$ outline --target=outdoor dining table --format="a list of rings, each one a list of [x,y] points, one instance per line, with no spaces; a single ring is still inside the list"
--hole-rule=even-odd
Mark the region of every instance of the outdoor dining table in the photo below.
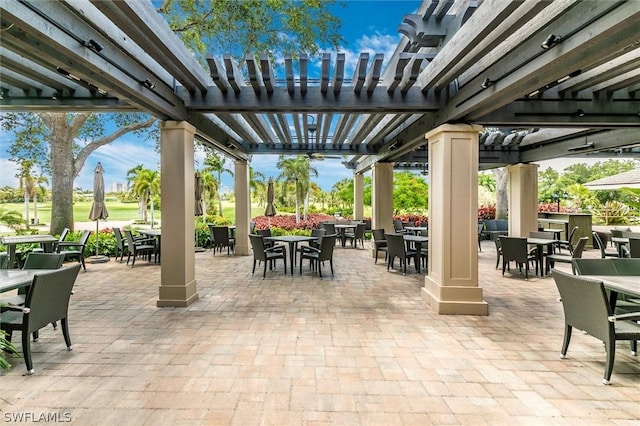
[[[423,231],[427,231],[428,229],[428,227],[416,226],[405,226],[404,229],[411,232],[416,235],[420,234]]]
[[[291,275],[293,275],[293,267],[295,264],[295,255],[297,248],[298,243],[303,242],[317,241],[317,237],[297,235],[284,235],[282,236],[272,236],[264,237],[264,241],[283,242],[288,243],[288,247],[290,260],[291,270]]]
[[[32,283],[34,275],[54,271],[47,269],[30,269],[28,270],[12,269],[0,270],[0,293],[9,291],[28,286]]]
[[[12,268],[15,262],[16,244],[23,244],[40,243],[45,252],[52,252],[53,243],[58,241],[58,239],[51,235],[46,235],[36,234],[34,235],[26,235],[4,236],[0,236],[0,242],[6,246],[9,259],[8,264],[8,268]]]
[[[629,238],[627,237],[612,237],[611,240],[616,246],[618,252],[618,256],[621,258],[625,257],[625,252],[624,248],[629,244]]]
[[[341,242],[341,246],[344,248],[346,245],[346,230],[349,229],[355,229],[358,225],[354,223],[349,223],[351,224],[335,224],[335,228],[338,233],[339,233]]]
[[[149,237],[151,237],[155,238],[156,242],[157,262],[159,263],[160,262],[161,254],[161,231],[162,230],[153,228],[154,229],[144,229],[138,230],[139,233]]]
[[[613,275],[615,276],[584,275],[583,277],[597,280],[603,282],[605,288],[610,291],[609,299],[612,310],[615,310],[616,300],[617,302],[618,293],[623,293],[631,296],[640,298],[640,276],[629,276]]]
[[[420,258],[421,248],[423,243],[427,243],[429,241],[429,237],[409,234],[402,234],[404,241],[409,242],[415,244],[415,248],[417,255],[415,265],[416,273],[420,273],[420,263],[419,256]]]
[[[540,276],[543,277],[550,271],[545,271],[545,266],[543,249],[546,245],[547,249],[547,254],[552,254],[553,250],[553,246],[560,241],[556,239],[552,239],[538,238],[528,237],[526,242],[530,245],[536,245],[537,249],[536,250],[537,261],[540,266]]]

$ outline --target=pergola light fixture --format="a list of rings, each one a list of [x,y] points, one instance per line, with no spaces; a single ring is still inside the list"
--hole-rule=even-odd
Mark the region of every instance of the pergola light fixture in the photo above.
[[[577,146],[575,146],[567,148],[568,151],[579,151],[592,148],[595,146],[594,142],[585,142],[585,144]]]
[[[99,52],[103,50],[103,46],[98,42],[95,40],[90,38],[84,42],[84,46],[88,48],[97,52]]]
[[[52,100],[58,100],[61,96],[60,92],[56,91],[55,91],[51,97]]]
[[[541,45],[541,49],[547,50],[551,48],[557,44],[562,40],[562,36],[551,34],[545,39]]]
[[[491,78],[487,78],[482,82],[481,87],[484,89],[486,89],[492,86],[494,83],[495,82],[490,79]]]
[[[582,109],[578,109],[576,113],[578,117],[584,117],[586,114],[584,110]]]
[[[149,89],[154,89],[155,87],[155,85],[149,80],[147,79],[143,81],[142,84]]]

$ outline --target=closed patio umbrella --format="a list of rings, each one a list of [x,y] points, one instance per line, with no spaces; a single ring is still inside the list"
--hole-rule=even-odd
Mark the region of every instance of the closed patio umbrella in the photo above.
[[[89,215],[89,219],[96,222],[95,245],[96,254],[88,259],[92,263],[100,263],[109,261],[109,257],[99,255],[99,241],[98,237],[99,227],[99,220],[106,220],[109,214],[104,199],[105,192],[104,189],[104,169],[99,161],[94,171],[94,178],[93,201]]]
[[[267,191],[267,203],[265,211],[265,216],[269,217],[269,227],[270,225],[270,218],[276,215],[276,211],[273,203],[274,203],[275,194],[274,193],[274,187],[272,178],[270,178],[268,182]]]

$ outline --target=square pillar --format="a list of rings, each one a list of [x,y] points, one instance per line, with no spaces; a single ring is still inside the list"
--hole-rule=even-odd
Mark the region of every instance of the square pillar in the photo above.
[[[481,126],[464,124],[454,125],[447,124],[439,127],[426,134],[429,150],[429,172],[430,176],[429,195],[429,270],[422,293],[423,298],[438,314],[488,315],[488,304],[482,299],[482,290],[478,284],[477,219],[478,197],[477,193],[478,155],[478,136]]]
[[[538,164],[516,164],[507,167],[508,177],[508,209],[509,235],[516,237],[527,237],[530,231],[537,231],[538,227]]]
[[[364,220],[364,175],[357,172],[354,176],[354,220]]]
[[[194,171],[194,138],[195,128],[186,122],[166,121],[160,123],[161,137],[161,178],[162,200],[162,238],[166,243],[162,245],[161,282],[157,307],[186,307],[198,299],[197,284],[195,277],[195,229],[194,208],[195,204]]]
[[[235,241],[234,254],[245,256],[249,255],[249,226],[251,210],[249,178],[249,169],[248,162],[243,160],[237,160],[235,163],[235,171],[234,175],[235,183],[235,214],[236,220]]]
[[[378,229],[383,228],[387,232],[393,232],[393,163],[375,163],[372,168],[372,229]]]

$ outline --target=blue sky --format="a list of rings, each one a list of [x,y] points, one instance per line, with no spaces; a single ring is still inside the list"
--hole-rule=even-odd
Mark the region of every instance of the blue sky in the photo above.
[[[421,2],[397,0],[391,1],[350,0],[343,2],[346,7],[335,7],[334,13],[341,18],[343,24],[341,32],[346,42],[340,51],[345,53],[349,64],[354,64],[360,52],[383,53],[386,59],[390,57],[400,39],[397,29],[404,15],[415,11]],[[118,140],[95,151],[91,154],[79,176],[74,182],[74,186],[90,190],[93,185],[93,171],[98,161],[102,163],[105,173],[105,184],[108,191],[115,182],[125,183],[126,171],[140,164],[152,169],[157,168],[160,161],[159,154],[154,150],[155,142],[141,140],[133,135],[125,135]],[[330,190],[335,183],[344,178],[352,178],[352,173],[337,160],[327,159],[314,163],[320,174],[316,180],[323,190]],[[7,149],[11,141],[11,135],[0,131],[0,186],[17,186],[17,165],[8,160]],[[268,177],[275,177],[280,174],[276,167],[277,156],[269,155],[253,156],[251,166]],[[223,185],[233,189],[233,178],[225,174],[223,178]],[[200,153],[196,155],[196,168],[201,167],[204,154]],[[227,167],[233,171],[233,161],[227,160]],[[350,75],[352,68],[345,71],[345,75]],[[314,71],[310,70],[311,76]]]

